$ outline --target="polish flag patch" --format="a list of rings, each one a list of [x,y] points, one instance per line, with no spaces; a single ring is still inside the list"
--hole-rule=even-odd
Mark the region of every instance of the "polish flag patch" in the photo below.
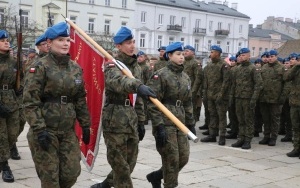
[[[29,72],[31,73],[35,73],[35,68],[33,67],[34,68],[30,68]]]

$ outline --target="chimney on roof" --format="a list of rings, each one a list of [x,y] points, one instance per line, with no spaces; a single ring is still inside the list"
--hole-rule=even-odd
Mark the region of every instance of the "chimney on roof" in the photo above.
[[[267,21],[272,21],[276,18],[273,16],[268,16],[267,19]]]
[[[276,17],[275,20],[278,21],[284,21],[284,18],[282,17]]]
[[[235,10],[237,10],[238,6],[238,3],[232,3],[231,8]]]
[[[222,4],[222,1],[220,0],[215,0],[215,2],[213,3],[218,4]]]
[[[253,29],[253,24],[249,24],[249,29]]]
[[[262,25],[260,24],[255,27],[258,29],[262,29]]]
[[[293,22],[293,19],[289,18],[285,18],[285,22],[293,23],[291,22]]]
[[[228,7],[229,2],[225,0],[223,3],[223,5],[227,6]]]

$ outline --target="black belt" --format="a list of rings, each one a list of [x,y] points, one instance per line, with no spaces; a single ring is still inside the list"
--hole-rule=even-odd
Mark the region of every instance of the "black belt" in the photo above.
[[[43,102],[58,103],[62,104],[73,103],[74,101],[73,99],[67,96],[61,96],[57,97],[47,97],[42,99]]]
[[[0,90],[6,90],[15,89],[13,87],[7,84],[3,84],[2,87],[0,84]]]
[[[178,107],[182,106],[183,104],[181,100],[166,99],[163,99],[162,102],[164,104],[172,105]]]
[[[125,106],[132,106],[130,102],[130,99],[120,100],[111,100],[111,99],[107,102],[110,104],[120,105]]]

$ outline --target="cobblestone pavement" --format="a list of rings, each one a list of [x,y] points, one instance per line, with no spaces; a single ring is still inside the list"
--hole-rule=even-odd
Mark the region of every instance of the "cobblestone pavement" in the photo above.
[[[237,140],[226,140],[226,146],[220,146],[216,143],[194,143],[190,141],[191,150],[189,163],[183,169],[179,175],[179,188],[183,188],[187,187],[191,188],[206,187],[213,188],[217,187],[226,188],[239,187],[237,188],[255,187],[268,188],[287,187],[292,188],[300,187],[300,158],[287,158],[286,153],[292,150],[292,143],[286,143],[280,142],[281,136],[277,139],[277,145],[273,147],[258,144],[258,141],[263,138],[261,133],[259,138],[253,138],[251,150],[236,149],[229,146]],[[35,170],[26,138],[26,134],[28,130],[28,124],[21,135],[17,144],[22,158],[20,161],[8,160],[15,177],[15,183],[5,183],[0,179],[0,188],[25,188],[29,187],[36,188],[40,187],[40,183]],[[146,127],[146,134],[144,140],[140,143],[139,150],[138,162],[132,174],[133,183],[135,188],[151,188],[151,184],[146,179],[146,175],[150,172],[157,169],[161,166],[160,156],[156,150],[154,139],[151,133],[151,124]],[[111,170],[106,158],[106,148],[102,139],[99,146],[100,150],[97,157],[94,168],[91,172],[87,171],[84,165],[82,165],[82,171],[74,187],[77,188],[88,188],[94,183],[103,181],[106,176]],[[197,134],[200,138],[204,137],[198,127],[204,123],[203,114],[201,114],[201,120],[196,124]]]

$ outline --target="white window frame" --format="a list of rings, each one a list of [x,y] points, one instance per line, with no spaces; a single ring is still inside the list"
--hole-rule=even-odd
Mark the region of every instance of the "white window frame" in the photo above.
[[[110,26],[111,20],[105,19],[104,28],[104,33],[106,34],[110,34]]]
[[[127,8],[127,0],[122,0],[122,8]]]
[[[141,23],[146,23],[146,13],[147,12],[143,11],[141,13]]]
[[[89,18],[88,21],[88,33],[94,33],[95,22],[95,18]]]
[[[110,6],[110,0],[105,0],[105,6]]]
[[[21,17],[21,23],[23,28],[28,28],[29,26],[29,16],[30,12],[28,11],[24,11],[23,9]],[[52,18],[51,19],[52,21]]]
[[[208,40],[208,44],[207,42],[208,46],[208,51],[210,51],[212,44],[212,40]]]
[[[194,44],[195,51],[199,51],[200,41],[199,39],[195,39]]]
[[[76,24],[77,16],[70,15],[70,20],[75,24]]]
[[[169,45],[175,42],[176,38],[175,40],[175,36],[169,36]]]
[[[230,43],[231,42],[227,41],[226,46],[226,52],[229,53],[230,49]]]
[[[185,28],[186,26],[186,17],[182,17],[181,20],[181,26]]]
[[[239,33],[242,33],[243,31],[243,25],[239,25]]]
[[[222,30],[222,22],[218,22],[218,30]]]
[[[209,21],[209,31],[213,31],[213,21]]]
[[[175,25],[176,21],[176,16],[172,15],[170,15],[170,25]]]
[[[195,22],[195,28],[200,28],[201,26],[201,19],[196,19]]]
[[[163,25],[163,14],[159,14],[158,19],[158,23],[159,25]]]
[[[162,46],[163,36],[164,35],[158,35],[157,38],[157,48],[160,48]]]
[[[141,33],[140,36],[140,42],[139,47],[141,48],[145,48],[146,44],[146,34],[145,33]]]

